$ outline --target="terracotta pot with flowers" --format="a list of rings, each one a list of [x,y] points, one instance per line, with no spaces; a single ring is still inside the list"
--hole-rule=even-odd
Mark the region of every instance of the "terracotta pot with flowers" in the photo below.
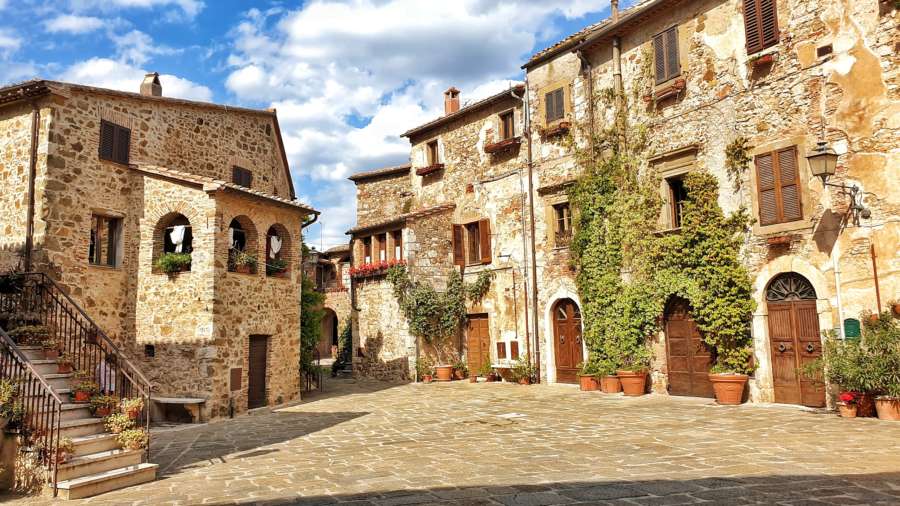
[[[41,345],[43,349],[44,355],[46,360],[57,360],[60,355],[59,345],[59,341],[56,337],[52,336],[48,336],[42,341]]]
[[[91,399],[91,409],[93,410],[94,416],[104,418],[112,414],[118,405],[120,400],[116,395],[94,395]]]
[[[599,389],[600,383],[600,373],[597,361],[592,358],[594,357],[589,357],[589,359],[581,364],[580,363],[579,382],[580,390],[585,391],[595,391]]]
[[[840,416],[844,418],[855,418],[857,414],[856,395],[851,392],[842,392],[839,397],[840,401],[838,405]]]
[[[62,353],[56,361],[57,365],[57,372],[60,374],[68,374],[72,372],[73,368],[73,361],[71,357],[66,353]]]
[[[144,407],[144,401],[142,397],[135,397],[131,398],[126,398],[121,400],[120,407],[121,411],[127,415],[131,420],[137,420],[143,411]]]
[[[75,373],[75,383],[72,388],[75,402],[89,402],[92,395],[98,391],[98,387],[97,383],[93,381],[93,376],[89,373],[85,371],[79,371]]]
[[[426,383],[430,383],[434,380],[433,375],[434,374],[433,367],[429,359],[425,357],[422,357],[416,360],[416,370],[417,376],[421,382]]]

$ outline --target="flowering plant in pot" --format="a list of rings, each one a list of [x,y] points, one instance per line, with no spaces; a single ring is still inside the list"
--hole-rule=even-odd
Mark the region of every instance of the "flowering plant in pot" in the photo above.
[[[16,344],[26,346],[43,346],[44,341],[49,337],[49,330],[44,325],[21,325],[9,331],[8,335],[13,339]]]
[[[119,434],[126,430],[131,429],[134,425],[134,421],[125,414],[123,413],[112,413],[104,419],[104,427],[110,432],[114,434]]]
[[[535,368],[531,362],[528,354],[527,353],[520,356],[516,361],[510,371],[512,380],[523,385],[528,385],[533,382],[535,375]]]
[[[462,380],[468,377],[469,373],[467,364],[461,359],[456,362],[454,366],[454,379],[458,380]]]
[[[856,396],[854,392],[842,392],[839,397],[840,400],[839,407],[840,416],[847,418],[855,418],[857,413]]]
[[[57,363],[57,372],[61,374],[68,374],[72,372],[73,368],[73,360],[69,355],[65,353],[61,353],[59,357],[56,361]]]
[[[140,428],[129,428],[117,433],[115,438],[117,443],[125,450],[137,450],[146,448],[148,439],[146,431]]]
[[[416,370],[417,376],[419,380],[425,383],[431,383],[433,380],[433,369],[432,365],[430,361],[427,357],[421,357],[416,360]]]
[[[104,418],[112,414],[120,402],[119,396],[111,395],[94,395],[91,399],[91,408],[95,416],[102,418]]]
[[[814,377],[823,374],[825,381],[838,386],[841,392],[841,397],[852,396],[854,416],[866,417],[875,415],[875,404],[871,392],[874,385],[874,379],[871,371],[869,354],[860,339],[841,340],[834,331],[826,331],[824,335],[822,353],[818,359],[806,364],[801,371],[805,377]],[[842,416],[848,411],[838,404]],[[842,398],[840,402],[848,402]]]
[[[134,397],[132,398],[126,398],[121,400],[120,407],[121,411],[133,420],[137,420],[140,416],[144,408],[144,401],[142,397]]]
[[[601,374],[599,364],[595,356],[590,355],[588,360],[583,362],[579,365],[580,371],[578,375],[579,379],[580,389],[583,391],[595,391],[599,389],[600,383],[600,376]]]
[[[60,355],[59,344],[59,340],[54,336],[48,335],[41,343],[46,360],[57,360]]]
[[[231,269],[235,272],[243,274],[250,274],[255,271],[258,261],[256,257],[238,249],[231,249],[230,260],[233,268]]]
[[[75,373],[75,383],[72,388],[75,402],[89,402],[92,395],[98,391],[98,385],[93,379],[93,375],[83,370],[80,370]]]
[[[864,318],[863,346],[866,350],[867,359],[865,365],[866,377],[869,381],[870,390],[875,396],[875,406],[879,419],[900,421],[900,317],[894,317],[889,309],[880,314],[876,319]]]

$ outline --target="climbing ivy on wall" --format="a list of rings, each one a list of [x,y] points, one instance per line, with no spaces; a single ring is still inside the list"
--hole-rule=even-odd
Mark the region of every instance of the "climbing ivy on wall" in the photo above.
[[[690,173],[685,179],[688,196],[684,206],[680,233],[660,233],[660,214],[663,208],[658,174],[644,162],[648,154],[647,129],[643,124],[630,124],[628,114],[628,97],[607,90],[600,90],[595,99],[608,109],[615,103],[621,104],[609,126],[595,133],[592,142],[572,143],[582,174],[569,191],[570,200],[576,210],[575,231],[571,248],[576,269],[576,282],[582,302],[584,338],[591,352],[591,360],[599,362],[604,369],[648,367],[652,358],[647,340],[658,332],[665,305],[671,296],[678,295],[690,301],[703,339],[718,351],[714,372],[749,372],[751,356],[749,322],[754,308],[749,274],[739,261],[743,235],[750,223],[743,209],[726,218],[718,203],[718,186],[716,178],[705,172]],[[591,134],[583,125],[577,131],[583,136]]]

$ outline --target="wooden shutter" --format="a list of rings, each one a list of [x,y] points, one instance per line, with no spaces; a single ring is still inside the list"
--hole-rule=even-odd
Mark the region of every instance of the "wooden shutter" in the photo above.
[[[517,360],[519,357],[519,348],[518,341],[511,341],[510,344],[510,358],[513,360]]]
[[[655,36],[653,40],[654,50],[654,64],[656,84],[660,84],[679,75],[680,73],[680,64],[678,54],[678,35],[677,26],[669,29]]]
[[[116,126],[114,161],[126,165],[129,163],[130,143],[130,129],[118,126]]]
[[[799,181],[799,172],[797,164],[797,155],[796,146],[791,147],[778,151],[777,158],[777,170],[779,177],[781,206],[782,212],[781,221],[786,222],[800,220],[802,216]]]
[[[491,243],[491,236],[490,223],[489,219],[479,220],[480,250],[480,259],[482,264],[490,264],[492,260]]]
[[[546,122],[550,122],[556,119],[555,106],[555,101],[553,92],[545,93],[545,116]]]
[[[453,225],[452,232],[453,263],[456,265],[465,266],[463,225]]]
[[[774,170],[774,163],[772,153],[767,153],[756,157],[757,178],[758,190],[758,201],[760,224],[765,225],[774,224],[778,222],[778,212],[777,191]]]
[[[779,40],[779,32],[777,18],[777,8],[775,0],[744,0],[744,7],[745,29],[748,54],[756,53],[777,44]]]
[[[497,352],[497,356],[498,360],[502,360],[506,359],[507,356],[506,351],[506,343],[504,342],[497,342],[496,345]]]
[[[564,92],[562,88],[555,91],[555,99],[556,103],[555,108],[558,120],[564,118],[565,114],[564,96]]]
[[[666,61],[665,42],[664,33],[655,36],[653,40],[654,52],[654,63],[656,84],[660,84],[666,80],[666,74],[665,61]]]
[[[100,126],[100,132],[99,155],[100,159],[112,161],[114,160],[114,155],[115,125],[105,121],[101,121]]]

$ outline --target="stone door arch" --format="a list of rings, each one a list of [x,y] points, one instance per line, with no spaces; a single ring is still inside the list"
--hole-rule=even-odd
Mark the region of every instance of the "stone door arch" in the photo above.
[[[578,366],[583,360],[583,353],[581,315],[580,309],[573,299],[566,298],[558,301],[553,306],[552,313],[556,375],[557,382],[572,383],[577,382]]]
[[[321,333],[319,342],[317,348],[321,359],[333,358],[332,353],[332,346],[337,346],[338,336],[338,318],[334,310],[327,308],[323,309],[324,314],[321,323]]]

